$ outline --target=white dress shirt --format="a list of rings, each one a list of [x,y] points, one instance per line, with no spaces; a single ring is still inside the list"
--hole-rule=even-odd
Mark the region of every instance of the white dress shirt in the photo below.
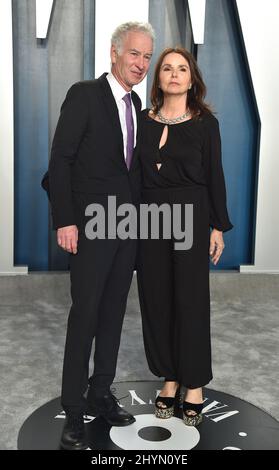
[[[127,153],[127,136],[126,115],[126,105],[124,101],[123,102],[123,97],[128,93],[120,84],[116,79],[112,73],[109,73],[106,77],[110,86],[117,105],[119,116],[122,131],[123,139],[124,155],[126,161]],[[134,147],[136,146],[137,124],[137,120],[136,113],[134,105],[132,100],[132,111],[134,126]]]

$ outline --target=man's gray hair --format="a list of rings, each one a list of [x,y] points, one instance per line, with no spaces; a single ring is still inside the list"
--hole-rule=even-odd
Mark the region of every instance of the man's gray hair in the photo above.
[[[132,32],[140,32],[150,36],[150,37],[154,43],[155,37],[155,33],[153,28],[150,23],[136,22],[127,22],[118,26],[113,33],[111,39],[111,45],[115,46],[118,53],[121,53],[121,49],[123,44],[123,41],[127,33]]]

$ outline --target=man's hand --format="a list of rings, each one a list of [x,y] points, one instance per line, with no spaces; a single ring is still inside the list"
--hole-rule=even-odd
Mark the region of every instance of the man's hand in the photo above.
[[[215,266],[217,264],[224,248],[225,247],[223,237],[223,232],[216,229],[213,229],[211,233],[210,240],[210,252],[211,260]]]
[[[76,254],[77,252],[78,233],[78,229],[76,225],[70,225],[72,226],[67,226],[59,228],[57,231],[57,242],[60,247],[66,251],[70,253]]]

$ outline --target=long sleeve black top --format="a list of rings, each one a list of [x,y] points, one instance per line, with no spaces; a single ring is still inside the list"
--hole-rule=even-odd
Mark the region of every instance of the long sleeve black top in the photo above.
[[[210,207],[210,226],[224,232],[230,230],[233,226],[229,219],[226,203],[226,190],[221,155],[221,142],[218,121],[210,112],[197,119],[192,119],[176,124],[168,125],[168,135],[165,145],[159,150],[160,141],[165,124],[154,120],[149,115],[149,110],[143,110],[142,115],[142,142],[140,154],[143,174],[143,185],[144,189],[159,188],[171,188],[192,185],[202,185],[207,187]],[[158,171],[157,164],[162,164]]]

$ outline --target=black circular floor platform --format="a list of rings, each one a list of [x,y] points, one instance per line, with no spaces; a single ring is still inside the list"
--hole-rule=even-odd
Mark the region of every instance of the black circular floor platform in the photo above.
[[[108,425],[102,417],[84,416],[88,435],[90,449],[95,450],[181,450],[188,450],[192,449],[203,450],[241,449],[246,450],[279,450],[279,422],[266,413],[249,403],[228,394],[205,388],[204,393],[205,400],[203,415],[203,421],[197,428],[186,426],[179,415],[165,420],[154,417],[154,401],[163,382],[128,382],[112,384],[115,388],[115,394],[127,411],[131,412],[136,418],[136,422],[126,427],[117,427]],[[56,398],[36,410],[24,423],[20,430],[18,440],[18,450],[52,450],[59,449],[59,442],[64,422],[65,416],[61,409],[60,398]]]

